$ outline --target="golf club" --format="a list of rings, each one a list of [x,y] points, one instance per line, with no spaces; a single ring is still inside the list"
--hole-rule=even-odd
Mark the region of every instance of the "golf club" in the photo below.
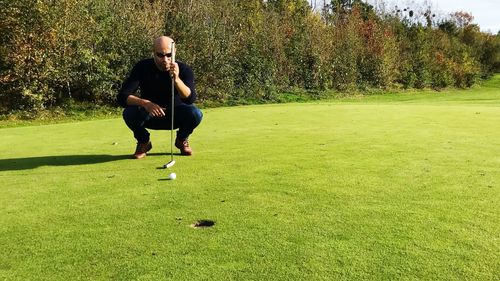
[[[174,90],[175,90],[174,86],[175,78],[173,72],[171,75],[171,110],[170,108],[171,114],[171,143],[170,141],[171,150],[170,148],[171,159],[169,162],[163,165],[164,168],[168,168],[172,167],[175,163],[175,161],[173,158],[173,141],[174,121]],[[171,63],[175,63],[175,42],[171,42],[171,54],[172,52],[171,59]]]

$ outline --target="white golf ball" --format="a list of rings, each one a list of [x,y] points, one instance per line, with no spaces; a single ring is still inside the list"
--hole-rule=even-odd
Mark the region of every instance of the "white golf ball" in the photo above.
[[[175,180],[176,178],[176,174],[174,173],[170,173],[168,177],[170,180]]]

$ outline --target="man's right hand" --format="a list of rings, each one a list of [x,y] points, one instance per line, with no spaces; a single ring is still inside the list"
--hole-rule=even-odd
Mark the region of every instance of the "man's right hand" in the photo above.
[[[152,116],[157,117],[161,117],[165,116],[165,112],[166,108],[163,108],[158,105],[157,104],[147,100],[146,99],[143,105],[143,106],[148,113]]]
[[[145,99],[142,99],[138,97],[133,95],[129,95],[126,100],[128,105],[131,105],[142,106],[151,116],[156,117],[161,117],[165,116],[165,112],[166,108],[163,108],[158,105],[157,104]]]

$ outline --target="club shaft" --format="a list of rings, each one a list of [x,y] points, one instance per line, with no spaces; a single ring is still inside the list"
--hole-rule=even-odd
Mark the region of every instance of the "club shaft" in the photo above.
[[[171,76],[171,162],[173,162],[173,145],[174,139],[173,141],[174,121],[174,105],[175,99],[174,101],[175,84],[174,86],[175,80],[175,74],[172,73]],[[171,41],[171,48],[170,50],[172,54],[171,59],[171,63],[175,63],[175,43]]]
[[[171,161],[173,161],[173,140],[174,122],[174,78],[172,78],[171,99],[172,106],[171,109]]]

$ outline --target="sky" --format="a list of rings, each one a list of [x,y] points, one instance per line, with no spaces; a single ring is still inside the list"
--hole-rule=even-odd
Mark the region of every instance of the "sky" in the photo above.
[[[473,22],[479,25],[482,31],[489,32],[496,34],[500,29],[500,19],[499,15],[500,11],[500,0],[479,0],[475,1],[459,0],[436,0],[432,1],[437,8],[441,10],[450,12],[462,10],[463,11],[469,12],[475,17]]]
[[[490,32],[496,35],[500,28],[500,0],[441,0],[419,0],[409,1],[405,0],[401,1],[390,0],[390,1],[384,0],[385,3],[395,4],[401,7],[413,2],[418,3],[430,3],[432,8],[436,9],[444,15],[459,11],[464,11],[472,14],[474,18],[473,23],[478,24],[482,32]],[[366,0],[369,4],[374,4],[382,0]]]

